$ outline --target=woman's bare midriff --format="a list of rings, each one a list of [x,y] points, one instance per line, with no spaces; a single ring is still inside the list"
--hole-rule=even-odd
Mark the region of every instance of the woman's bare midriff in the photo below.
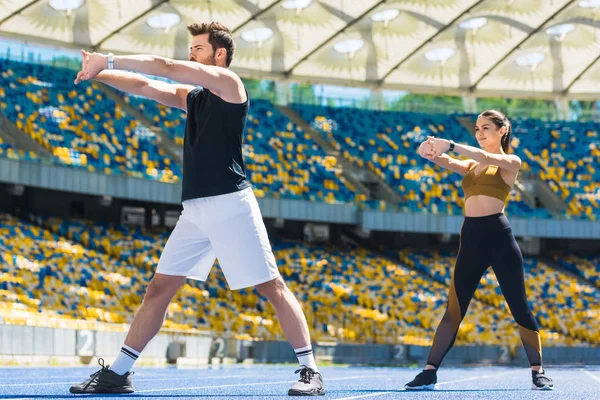
[[[504,202],[496,198],[483,195],[473,195],[466,200],[465,205],[465,216],[470,217],[481,217],[501,213],[503,213],[504,209]]]

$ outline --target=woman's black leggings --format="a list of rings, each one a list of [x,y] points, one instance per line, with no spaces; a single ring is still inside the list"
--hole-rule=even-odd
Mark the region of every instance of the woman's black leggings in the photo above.
[[[455,341],[459,326],[466,313],[471,300],[485,271],[491,266],[498,280],[501,290],[513,316],[518,324],[522,341],[531,366],[540,366],[542,361],[541,342],[536,321],[527,302],[524,278],[523,259],[509,223],[504,214],[496,214],[483,217],[466,217],[461,230],[460,245],[450,287],[447,309],[436,331],[427,363],[438,368]]]

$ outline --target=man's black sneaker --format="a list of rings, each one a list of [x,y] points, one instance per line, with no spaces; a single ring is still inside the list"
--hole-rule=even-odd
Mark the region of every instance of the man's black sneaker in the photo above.
[[[532,371],[532,383],[533,381],[532,389],[537,390],[553,390],[553,381],[545,375],[545,371],[540,372]]]
[[[107,368],[109,367],[104,365],[104,360],[99,357],[98,362],[101,367],[101,369],[93,374],[86,380],[79,384],[73,385],[70,389],[70,393],[77,394],[96,394],[100,393],[107,394],[118,394],[133,393],[134,389],[131,377],[134,372],[129,372],[123,375],[119,375]]]
[[[435,369],[431,369],[427,370],[424,370],[415,377],[414,380],[406,384],[404,388],[408,390],[434,390],[436,386],[437,380],[437,375]]]
[[[320,373],[315,371],[310,368],[302,365],[301,368],[295,371],[295,373],[300,373],[300,379],[289,389],[288,394],[290,396],[320,396],[325,394],[325,390],[322,377]]]

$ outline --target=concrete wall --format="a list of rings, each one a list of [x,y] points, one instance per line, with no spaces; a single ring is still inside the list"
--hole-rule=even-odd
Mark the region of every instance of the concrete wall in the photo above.
[[[110,360],[116,357],[125,338],[125,332],[111,332],[0,325],[0,357],[4,360],[11,359],[20,360],[68,359],[88,363],[98,356]],[[168,360],[194,365],[208,364],[213,357],[241,361],[252,358],[255,363],[272,363],[297,362],[291,346],[286,342],[256,341],[241,341],[233,338],[215,337],[205,334],[190,334],[174,332],[161,332],[148,345],[137,363],[164,363]],[[345,364],[389,365],[424,364],[429,351],[429,347],[408,345],[342,344],[315,344],[313,348],[317,360]],[[519,347],[512,353],[507,346],[454,346],[444,359],[444,365],[484,364],[528,366],[525,350]],[[547,347],[543,349],[544,364],[583,365],[600,364],[600,347]]]
[[[172,205],[179,206],[181,197],[181,183],[172,184],[123,176],[89,172],[64,166],[13,160],[0,158],[0,182],[28,187],[75,193],[95,197],[110,196],[116,199]],[[354,204],[331,204],[299,200],[267,198],[258,198],[263,217],[299,221],[309,221],[356,225],[372,231],[447,234],[458,234],[464,218],[459,216],[417,213],[382,212],[370,210],[361,210]],[[594,221],[513,218],[509,216],[515,237],[526,237],[586,239],[600,239],[600,224]],[[26,205],[30,208],[37,204],[26,195],[20,200],[32,203]],[[99,212],[108,213],[108,211],[98,207]]]
[[[424,365],[429,352],[429,347],[406,345],[370,345],[348,344],[315,344],[313,348],[317,360],[347,364],[392,365],[415,364]],[[444,365],[485,364],[528,366],[528,361],[523,348],[518,348],[512,353],[508,347],[502,346],[474,346],[456,346],[451,349],[444,360]],[[543,359],[545,364],[561,365],[587,364],[600,364],[600,347],[545,347],[543,351]],[[296,358],[290,344],[283,342],[268,342],[254,342],[253,350],[255,362],[263,363],[284,362],[295,362]]]
[[[116,357],[125,339],[126,333],[122,332],[114,332],[49,328],[7,325],[0,324],[0,355],[5,359],[12,357],[23,359],[23,357],[32,357],[36,359],[49,358],[65,358],[79,359],[86,363],[97,357],[109,359]],[[149,362],[165,363],[167,359],[188,358],[199,364],[208,364],[213,344],[213,337],[209,335],[172,332],[161,332],[145,348],[139,360],[140,363]]]

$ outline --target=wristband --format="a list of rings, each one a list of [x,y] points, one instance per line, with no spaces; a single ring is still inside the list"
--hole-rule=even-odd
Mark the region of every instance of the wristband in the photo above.
[[[450,145],[449,150],[449,151],[453,151],[455,146],[455,143],[451,140],[449,140]]]
[[[114,55],[113,53],[109,53],[108,56],[108,68],[109,70],[113,70],[114,68]]]

